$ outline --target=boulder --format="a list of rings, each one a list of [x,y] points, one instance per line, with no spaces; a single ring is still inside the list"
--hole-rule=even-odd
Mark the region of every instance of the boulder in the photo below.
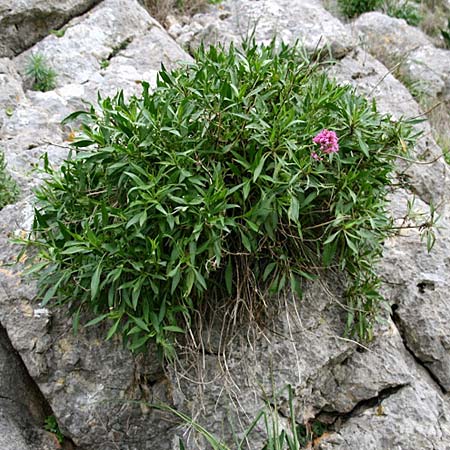
[[[390,69],[396,72],[404,83],[413,87],[421,95],[434,99],[442,97],[448,101],[450,100],[450,50],[440,49],[433,46],[431,39],[416,27],[408,25],[405,20],[393,18],[378,12],[372,12],[361,15],[353,24],[362,38],[364,47],[374,56],[382,62]]]
[[[11,57],[20,53],[30,47],[53,30],[61,27],[72,18],[86,11],[101,0],[23,0],[10,2],[12,0],[0,0],[0,57],[4,56]]]
[[[66,31],[62,37],[50,35],[16,58],[16,62],[22,74],[23,74],[30,56],[34,54],[42,54],[57,74],[56,82],[58,87],[73,83],[82,84],[97,76],[102,62],[111,58],[128,45],[132,40],[154,26],[159,26],[136,0],[105,0],[84,15],[76,18],[67,24]]]
[[[55,438],[44,430],[45,419],[52,414],[47,402],[31,377],[17,352],[12,345],[4,328],[0,324],[0,449],[5,450],[55,450],[60,447]]]
[[[258,42],[269,43],[274,37],[289,44],[298,41],[310,52],[316,52],[320,50],[330,51],[333,56],[339,58],[345,55],[355,44],[350,34],[342,23],[325,10],[320,1],[316,0],[309,1],[303,0],[227,0],[211,8],[209,12],[195,15],[190,23],[182,27],[174,24],[169,30],[181,45],[190,48],[195,48],[203,41],[206,45],[218,42],[225,43],[239,43],[243,38],[252,34]]]
[[[364,386],[403,370],[404,374],[403,383],[384,390],[369,400],[358,404],[351,412],[338,418],[334,425],[336,431],[324,434],[322,438],[317,440],[317,450],[362,450],[377,449],[414,450],[419,449],[430,450],[450,448],[450,410],[448,402],[428,374],[405,349],[395,325],[392,325],[377,337],[378,342],[367,352],[357,355],[361,369],[356,369],[343,385],[361,382]],[[373,373],[368,372],[371,368],[376,368]]]

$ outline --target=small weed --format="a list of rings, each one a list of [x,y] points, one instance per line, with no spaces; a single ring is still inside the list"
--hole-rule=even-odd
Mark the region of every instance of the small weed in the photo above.
[[[61,445],[64,441],[64,437],[60,429],[56,419],[54,415],[53,415],[46,417],[45,422],[44,429],[54,434],[58,441]]]
[[[30,78],[32,82],[32,88],[33,90],[45,92],[54,89],[56,86],[56,78],[57,74],[52,68],[48,66],[47,60],[45,58],[42,54],[36,53],[29,58],[25,71],[26,76]]]
[[[302,450],[311,449],[314,442],[324,436],[327,431],[327,425],[317,420],[304,424],[297,424],[297,415],[294,404],[294,397],[292,388],[289,384],[286,388],[288,393],[287,404],[287,421],[283,420],[278,410],[278,398],[266,399],[266,406],[261,409],[249,426],[242,434],[241,438],[236,440],[235,446],[231,447],[211,433],[190,417],[185,414],[164,405],[150,405],[151,407],[172,413],[193,430],[207,442],[213,450],[247,450],[252,442],[252,437],[256,432],[258,424],[262,424],[263,430],[266,440],[261,450]],[[187,444],[180,439],[179,442],[179,450],[187,450]],[[262,433],[258,429],[258,434]]]
[[[5,108],[5,114],[9,117],[11,117],[14,113],[14,109],[12,107],[9,107]]]
[[[107,69],[105,68],[109,67],[110,63],[108,59],[104,59],[100,61],[100,68],[103,69]]]
[[[409,25],[416,26],[421,22],[422,18],[419,5],[409,0],[404,0],[400,2],[396,0],[386,0],[382,8],[383,12],[392,17],[400,19],[404,19]]]
[[[116,56],[122,50],[126,49],[133,39],[132,37],[128,37],[128,38],[122,41],[117,45],[113,47],[111,52],[108,58],[108,60]]]
[[[66,31],[66,29],[62,28],[62,29],[56,30],[52,30],[49,32],[58,38],[59,38],[63,37]]]
[[[17,198],[19,194],[19,190],[15,182],[8,173],[6,169],[6,164],[4,156],[4,152],[0,151],[0,209],[9,204],[12,204]]]
[[[382,0],[338,0],[338,6],[342,14],[348,18],[352,18],[357,16],[363,13],[376,10],[378,8],[382,5]]]

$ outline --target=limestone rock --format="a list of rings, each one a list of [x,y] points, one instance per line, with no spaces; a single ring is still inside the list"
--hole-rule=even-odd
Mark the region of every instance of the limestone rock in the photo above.
[[[105,328],[82,329],[78,335],[74,335],[70,320],[63,311],[53,313],[41,307],[33,301],[37,292],[34,284],[26,281],[16,265],[15,269],[4,269],[14,261],[17,249],[8,242],[8,236],[20,235],[20,230],[28,229],[31,209],[24,203],[4,208],[0,213],[1,246],[3,250],[0,258],[2,286],[0,293],[0,321],[8,332],[12,345],[20,354],[28,370],[53,410],[65,435],[72,438],[76,445],[97,450],[109,450],[112,442],[119,442],[122,449],[137,450],[154,449],[161,434],[171,426],[158,412],[145,412],[137,402],[171,402],[166,380],[157,359],[150,351],[145,361],[134,357],[116,341],[104,343]],[[144,426],[147,421],[153,422],[151,427]]]
[[[4,0],[0,0],[0,56],[6,56],[11,57],[25,50],[47,34],[53,29],[58,29],[73,17],[81,14],[101,0],[22,0],[18,1]]]
[[[56,440],[43,429],[45,418],[49,416],[51,412],[46,401],[28,373],[23,363],[11,344],[4,328],[0,324],[0,449],[5,450],[54,450],[58,448]]]
[[[177,24],[169,30],[177,39],[180,44],[193,48],[203,41],[206,45],[217,42],[228,43],[233,42],[238,43],[245,37],[254,32],[254,36],[258,42],[269,43],[274,37],[288,43],[293,43],[298,40],[310,52],[330,48],[332,54],[338,58],[344,56],[354,45],[353,39],[343,24],[324,9],[320,1],[292,0],[228,0],[213,8],[208,13],[195,15],[191,23],[180,28]]]
[[[68,23],[64,36],[60,37],[49,35],[29,50],[21,54],[16,60],[18,65],[23,71],[30,56],[37,53],[44,55],[50,65],[57,73],[56,83],[58,87],[71,83],[84,83],[95,77],[101,66],[102,61],[107,60],[127,46],[133,38],[140,35],[153,26],[159,26],[139,4],[136,0],[106,0],[83,16],[74,19]]]
[[[190,57],[142,10],[133,10],[135,2],[107,1],[86,15],[71,22],[72,33],[77,37],[92,28],[97,35],[106,36],[98,48],[110,57],[109,66],[103,69],[76,56],[76,64],[68,68],[57,89],[45,93],[28,91],[11,115],[7,116],[0,130],[0,145],[5,148],[8,162],[14,176],[22,185],[22,203],[4,208],[0,213],[1,257],[0,321],[7,330],[14,347],[21,354],[28,371],[51,406],[65,435],[72,438],[75,444],[87,449],[108,450],[119,445],[122,450],[171,449],[171,440],[159,441],[173,425],[163,414],[149,409],[144,402],[172,402],[170,386],[152,349],[146,359],[133,357],[118,341],[104,343],[105,327],[83,330],[75,337],[70,322],[64,313],[54,313],[39,306],[34,300],[37,292],[34,283],[24,277],[19,267],[10,270],[9,265],[14,263],[19,249],[8,241],[10,237],[24,235],[30,228],[33,216],[32,200],[27,194],[32,187],[40,183],[38,176],[30,171],[44,152],[48,152],[50,160],[57,165],[67,154],[71,128],[61,126],[61,120],[74,110],[85,108],[84,100],[96,101],[98,89],[105,96],[120,88],[130,95],[141,91],[140,79],[155,80],[156,72],[163,63],[170,68],[181,60],[187,61]],[[66,46],[72,45],[73,55],[78,55],[70,29],[57,43],[50,36],[36,46],[47,49],[48,60],[64,62],[64,56],[71,56]],[[123,37],[140,35],[125,48],[110,56],[114,42],[122,42]],[[88,35],[84,43],[86,51],[97,61],[95,44],[88,48]],[[81,76],[77,71],[85,63],[89,76]],[[115,28],[110,25],[123,20],[121,26]],[[19,65],[25,56],[15,60]],[[47,48],[47,40],[52,42]]]
[[[404,375],[404,383],[393,389],[385,390],[369,401],[358,404],[351,413],[338,418],[334,425],[336,431],[325,435],[318,444],[319,450],[339,450],[382,449],[409,450],[422,449],[430,450],[450,448],[450,412],[448,401],[423,368],[416,364],[413,358],[405,351],[398,333],[392,324],[391,329],[379,337],[379,341],[374,348],[358,357],[365,370],[376,369],[370,374],[366,372],[367,378],[359,378],[360,374],[356,373],[356,380],[371,382],[385,376],[390,377],[392,371],[397,372],[401,366],[408,371]],[[387,364],[372,365],[370,361],[373,357],[370,351],[375,351]]]
[[[2,126],[4,119],[12,115],[17,106],[24,98],[24,92],[23,92],[21,79],[16,70],[14,63],[10,60],[6,58],[0,58],[0,130]]]
[[[415,166],[414,171],[408,170],[409,184],[413,192],[427,202],[433,201],[438,207],[441,215],[436,242],[432,252],[428,254],[425,243],[421,244],[420,231],[416,229],[405,230],[397,237],[386,241],[383,260],[379,269],[382,276],[389,286],[387,297],[397,307],[395,314],[407,346],[428,369],[447,392],[450,388],[450,351],[447,341],[447,330],[450,325],[450,312],[446,294],[449,285],[447,252],[449,223],[446,205],[449,197],[448,171],[446,163],[440,159],[431,164]],[[405,88],[367,54],[358,51],[344,59],[334,69],[339,80],[352,83],[362,92],[374,96],[381,110],[396,113],[397,117],[408,114],[415,116],[420,116],[420,109]],[[407,203],[413,201],[413,194],[399,192],[392,198],[391,203],[394,217],[400,218],[405,216]],[[418,148],[426,150],[431,161],[438,156],[439,149],[433,141],[427,123],[422,123],[424,137],[419,141]],[[427,211],[427,205],[415,199],[416,208],[422,211]]]
[[[378,12],[370,12],[362,15],[354,22],[354,26],[363,37],[364,47],[373,55],[391,69],[397,66],[404,82],[415,84],[417,89],[431,98],[443,97],[450,100],[450,51],[434,47],[430,39],[419,28],[408,25],[403,19],[395,19]]]
[[[183,367],[163,368],[151,349],[138,357],[132,355],[116,340],[103,342],[106,324],[82,330],[74,336],[66,310],[49,310],[36,303],[37,286],[23,275],[21,264],[14,265],[19,250],[9,239],[22,236],[29,230],[34,216],[30,189],[41,181],[31,170],[45,151],[56,165],[65,157],[75,124],[63,127],[60,120],[72,111],[85,107],[83,99],[95,103],[98,89],[105,96],[123,88],[126,97],[140,92],[142,79],[153,83],[162,62],[167,68],[191,59],[134,0],[105,0],[89,12],[70,21],[62,38],[50,35],[13,61],[0,59],[0,97],[12,110],[0,117],[0,146],[5,149],[10,168],[22,187],[22,201],[0,210],[0,323],[6,330],[9,340],[60,423],[63,432],[84,450],[171,450],[179,447],[176,437],[186,431],[169,415],[150,409],[148,403],[164,402],[190,415],[212,432],[231,441],[233,429],[239,436],[273,392],[280,392],[279,409],[286,413],[286,393],[281,390],[288,382],[294,389],[298,424],[321,419],[329,425],[329,431],[318,444],[323,450],[450,449],[448,389],[450,385],[450,362],[448,290],[448,212],[444,205],[449,204],[448,169],[442,159],[433,164],[414,165],[399,159],[399,168],[406,188],[392,195],[391,211],[401,221],[407,202],[416,194],[419,209],[427,210],[429,203],[434,202],[443,218],[434,253],[428,254],[419,243],[419,230],[412,228],[387,241],[379,269],[385,283],[383,288],[390,305],[394,306],[394,324],[386,317],[386,325],[377,328],[375,341],[364,348],[342,337],[346,315],[340,305],[343,300],[343,279],[336,273],[308,285],[300,303],[288,296],[280,306],[280,314],[263,329],[243,326],[230,341],[222,341],[223,311],[217,311],[217,317],[201,333],[206,344],[179,356]],[[201,41],[239,42],[255,24],[255,39],[264,43],[276,36],[290,43],[298,39],[311,51],[329,46],[338,60],[331,72],[339,81],[353,84],[359,92],[377,100],[378,109],[396,118],[420,116],[422,112],[405,87],[390,74],[385,66],[354,44],[347,27],[324,10],[319,0],[227,0],[190,20],[171,21],[171,35],[192,49]],[[57,88],[49,93],[23,91],[15,66],[22,72],[29,54],[41,51],[59,74]],[[0,447],[9,450],[35,450],[11,410],[0,402]],[[411,154],[429,161],[439,158],[440,150],[431,137],[428,123],[416,125],[425,133]],[[411,50],[409,42],[399,45],[413,52],[426,51],[429,40],[419,36]],[[255,450],[262,448],[266,434],[260,422],[252,442]],[[0,390],[11,373],[19,373],[17,366],[0,366]],[[406,41],[416,32],[395,21]],[[185,436],[193,448],[207,448],[191,434]],[[14,367],[7,374],[4,367]]]

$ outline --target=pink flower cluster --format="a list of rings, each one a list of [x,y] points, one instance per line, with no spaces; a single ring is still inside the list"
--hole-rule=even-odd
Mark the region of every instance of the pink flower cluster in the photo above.
[[[320,145],[320,151],[326,154],[337,153],[339,150],[338,138],[335,132],[324,129],[313,138],[313,142]],[[314,150],[311,154],[311,157],[317,160],[323,160]]]

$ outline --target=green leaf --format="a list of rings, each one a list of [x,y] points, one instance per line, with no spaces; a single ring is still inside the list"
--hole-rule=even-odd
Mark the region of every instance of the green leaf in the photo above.
[[[102,315],[101,315],[91,320],[84,325],[85,327],[89,327],[97,324],[109,317],[109,313],[107,313]]]
[[[185,330],[181,329],[180,327],[174,326],[168,325],[170,326],[163,326],[163,330],[170,332],[183,333],[185,333]]]
[[[135,322],[137,326],[143,330],[148,332],[150,331],[147,324],[140,318],[138,317],[132,317],[133,321]]]
[[[116,333],[118,329],[120,323],[120,319],[117,319],[115,322],[109,329],[105,339],[108,340],[110,340]]]
[[[291,199],[290,206],[288,212],[289,219],[295,222],[298,222],[299,216],[299,203],[296,197],[292,196]]]
[[[232,262],[231,258],[229,258],[225,272],[225,283],[228,295],[231,296],[232,294],[232,290],[233,284],[232,280],[233,274],[233,269]]]
[[[260,175],[263,169],[265,162],[266,159],[268,155],[267,154],[262,156],[253,174],[253,182],[256,182]]]
[[[91,281],[90,288],[91,296],[91,300],[94,300],[97,296],[100,283],[101,273],[102,275],[102,263],[100,262],[97,267],[92,276]]]

